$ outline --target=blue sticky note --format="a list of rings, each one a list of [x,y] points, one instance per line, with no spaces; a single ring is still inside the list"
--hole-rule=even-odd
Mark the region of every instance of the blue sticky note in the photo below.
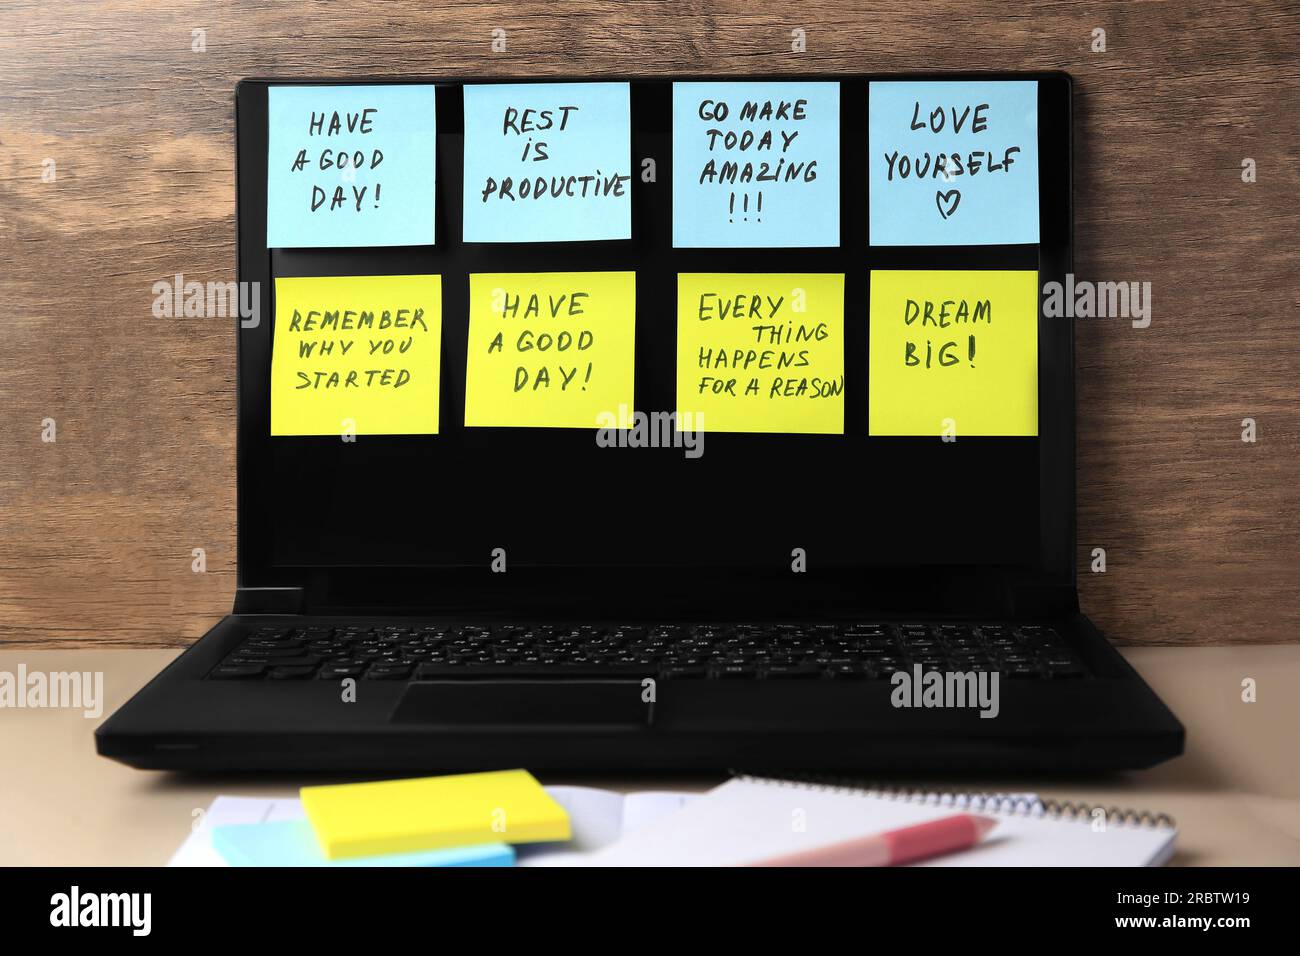
[[[672,231],[674,247],[828,247],[840,245],[840,86],[834,82],[708,82],[673,83],[673,116]]]
[[[869,83],[869,209],[870,243],[877,246],[1026,244],[1039,242],[1039,194],[1036,81],[894,81]]]
[[[366,86],[272,86],[268,92],[267,241],[268,248],[430,245],[435,242],[435,87],[431,85],[370,85]]]
[[[631,235],[631,164],[630,89],[627,83],[537,83],[464,86],[464,240],[468,242],[549,242],[628,239]]]
[[[211,837],[213,846],[231,866],[268,867],[360,866],[366,867],[513,866],[515,854],[512,847],[498,842],[457,848],[397,854],[373,857],[327,860],[321,851],[309,822],[304,819],[248,824],[236,824],[213,827]]]

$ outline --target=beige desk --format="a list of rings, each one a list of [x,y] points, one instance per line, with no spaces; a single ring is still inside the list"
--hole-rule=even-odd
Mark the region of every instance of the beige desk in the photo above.
[[[1176,818],[1181,828],[1176,865],[1300,865],[1300,647],[1220,648],[1134,648],[1126,655],[1187,726],[1189,747],[1185,756],[1151,771],[1086,779],[1039,778],[917,781],[921,786],[1033,790],[1045,795],[1074,798],[1104,806],[1134,806],[1164,811]],[[85,719],[80,711],[0,709],[0,865],[162,865],[187,835],[195,809],[205,808],[216,794],[292,795],[303,778],[191,778],[132,770],[94,755],[92,731],[102,719]],[[105,716],[176,655],[166,650],[54,651],[2,650],[0,670],[16,673],[20,662],[31,671],[104,671]],[[659,788],[704,789],[723,778],[625,779],[547,777],[547,783],[574,782],[623,789]],[[1258,701],[1241,703],[1241,681],[1248,676],[1257,680]]]

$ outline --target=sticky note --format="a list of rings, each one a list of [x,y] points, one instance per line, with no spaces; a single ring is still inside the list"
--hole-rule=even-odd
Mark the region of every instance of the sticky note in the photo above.
[[[840,86],[833,82],[707,82],[673,83],[672,233],[674,247],[828,247],[840,244]]]
[[[464,86],[464,144],[463,237],[466,242],[549,242],[628,239],[631,235],[631,138],[629,85],[625,83],[527,83]]]
[[[351,247],[429,245],[435,242],[435,88],[431,85],[372,85],[364,86],[271,86],[268,91],[267,247]]]
[[[271,434],[275,436],[437,434],[438,427],[441,327],[441,277],[436,275],[397,276],[283,277],[275,278],[275,315],[271,375]]]
[[[628,272],[471,274],[465,414],[466,426],[596,428],[605,417],[633,407],[635,351],[635,273]]]
[[[874,436],[1030,436],[1038,434],[1038,314],[1037,273],[1033,271],[871,271],[870,276],[869,433]]]
[[[677,415],[684,431],[839,434],[844,431],[844,277],[840,274],[682,274],[678,276]]]
[[[512,866],[515,856],[513,849],[504,843],[488,843],[472,846],[354,858],[331,861],[322,853],[311,826],[306,820],[283,821],[219,826],[212,829],[212,845],[229,865],[243,867],[314,867],[318,866],[369,867],[417,867]]]
[[[869,214],[870,244],[882,246],[1023,244],[1039,242],[1039,188],[1036,81],[894,81],[869,83]]]
[[[376,782],[304,787],[299,794],[323,855],[330,860],[502,842],[513,844],[570,839],[570,826],[566,812],[526,770],[513,770]]]

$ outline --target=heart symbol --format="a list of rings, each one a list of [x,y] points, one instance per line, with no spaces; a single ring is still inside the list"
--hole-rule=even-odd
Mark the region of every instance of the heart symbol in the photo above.
[[[941,216],[945,219],[949,218],[956,210],[960,202],[961,194],[959,190],[954,189],[946,192],[936,192],[936,204]],[[947,210],[944,209],[945,204],[949,204]]]

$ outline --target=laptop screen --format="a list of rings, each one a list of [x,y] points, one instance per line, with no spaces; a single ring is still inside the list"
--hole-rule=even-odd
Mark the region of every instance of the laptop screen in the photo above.
[[[266,322],[241,330],[240,565],[273,579],[345,569],[557,568],[764,569],[779,574],[801,569],[1002,569],[1033,577],[1069,535],[1046,527],[1043,513],[1072,505],[1072,483],[1051,479],[1047,452],[1072,443],[1070,412],[1049,396],[1070,396],[1069,344],[1040,317],[1039,288],[1069,260],[1068,83],[1062,78],[879,79],[574,83],[243,83],[239,94],[241,279],[259,281]]]

